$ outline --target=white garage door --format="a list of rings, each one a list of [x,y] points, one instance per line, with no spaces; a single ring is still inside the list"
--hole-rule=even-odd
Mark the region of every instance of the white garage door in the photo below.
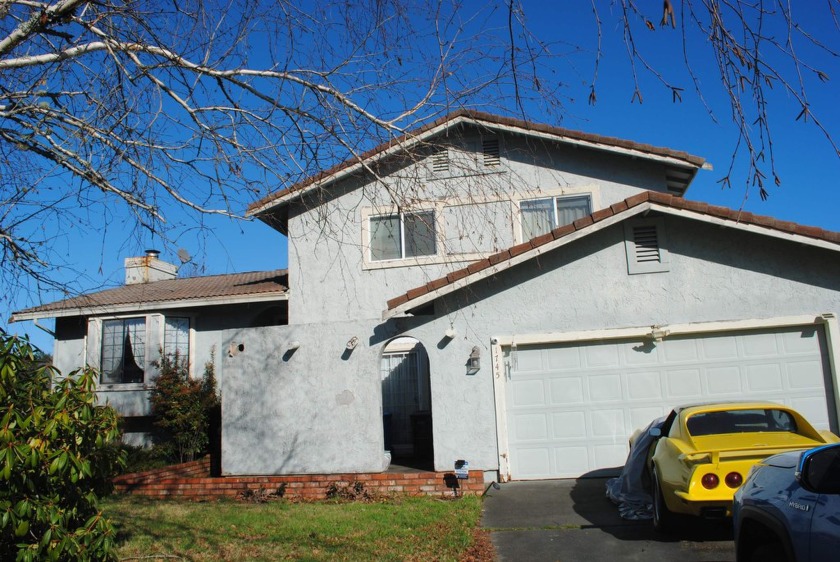
[[[708,401],[767,400],[786,404],[800,411],[819,429],[837,428],[831,392],[827,392],[829,370],[822,327],[806,327],[682,337],[672,336],[655,344],[644,340],[526,346],[507,352],[508,376],[505,384],[506,414],[511,478],[518,480],[577,477],[624,465],[628,441],[632,432],[679,405]]]

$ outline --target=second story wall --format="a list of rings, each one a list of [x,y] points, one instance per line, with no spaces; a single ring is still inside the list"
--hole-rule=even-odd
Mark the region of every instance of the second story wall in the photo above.
[[[457,128],[450,136],[420,148],[413,157],[378,165],[366,173],[343,179],[323,190],[289,204],[289,241],[290,325],[380,317],[386,300],[484,257],[646,190],[667,192],[665,166],[648,160],[486,130]]]

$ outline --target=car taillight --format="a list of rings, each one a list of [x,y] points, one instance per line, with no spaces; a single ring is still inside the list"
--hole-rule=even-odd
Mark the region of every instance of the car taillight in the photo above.
[[[716,488],[719,484],[719,479],[717,475],[712,473],[706,473],[701,479],[701,483],[703,487],[710,490]]]
[[[737,472],[731,472],[726,475],[725,480],[726,485],[731,488],[738,488],[743,482],[743,478],[741,474]]]

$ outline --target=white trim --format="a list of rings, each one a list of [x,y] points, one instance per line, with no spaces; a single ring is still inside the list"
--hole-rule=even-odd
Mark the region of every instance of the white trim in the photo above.
[[[510,454],[508,441],[505,396],[505,385],[507,380],[501,348],[513,345],[533,345],[578,342],[595,342],[647,337],[655,330],[667,337],[677,335],[693,335],[797,326],[820,325],[824,327],[832,388],[837,418],[840,421],[840,387],[836,366],[840,356],[840,325],[834,313],[821,313],[809,315],[788,316],[775,318],[704,322],[579,331],[559,333],[529,334],[515,334],[492,337],[494,385],[499,463],[499,478],[502,483],[511,479],[509,459]],[[497,356],[496,348],[500,350]]]
[[[491,347],[491,354],[495,405],[497,416],[496,426],[499,470],[499,482],[506,482],[510,480],[509,448],[507,431],[506,410],[506,395],[504,391],[505,378],[507,373],[502,346],[496,340],[492,340]]]
[[[44,318],[121,314],[128,314],[171,309],[238,304],[265,302],[287,301],[289,297],[288,290],[281,294],[262,294],[203,298],[199,299],[181,299],[177,300],[130,303],[102,306],[93,305],[89,306],[48,311],[13,314],[10,321],[14,322]]]

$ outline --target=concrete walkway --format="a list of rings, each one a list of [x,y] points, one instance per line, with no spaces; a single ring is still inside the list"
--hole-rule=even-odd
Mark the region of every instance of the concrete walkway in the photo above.
[[[655,532],[650,521],[628,521],[620,518],[617,509],[605,496],[605,478],[503,483],[499,490],[490,489],[487,493],[481,525],[489,530],[500,561],[556,561],[571,562],[581,560],[639,561],[726,562],[735,560],[730,521],[708,522],[699,519],[678,536],[665,536]]]

